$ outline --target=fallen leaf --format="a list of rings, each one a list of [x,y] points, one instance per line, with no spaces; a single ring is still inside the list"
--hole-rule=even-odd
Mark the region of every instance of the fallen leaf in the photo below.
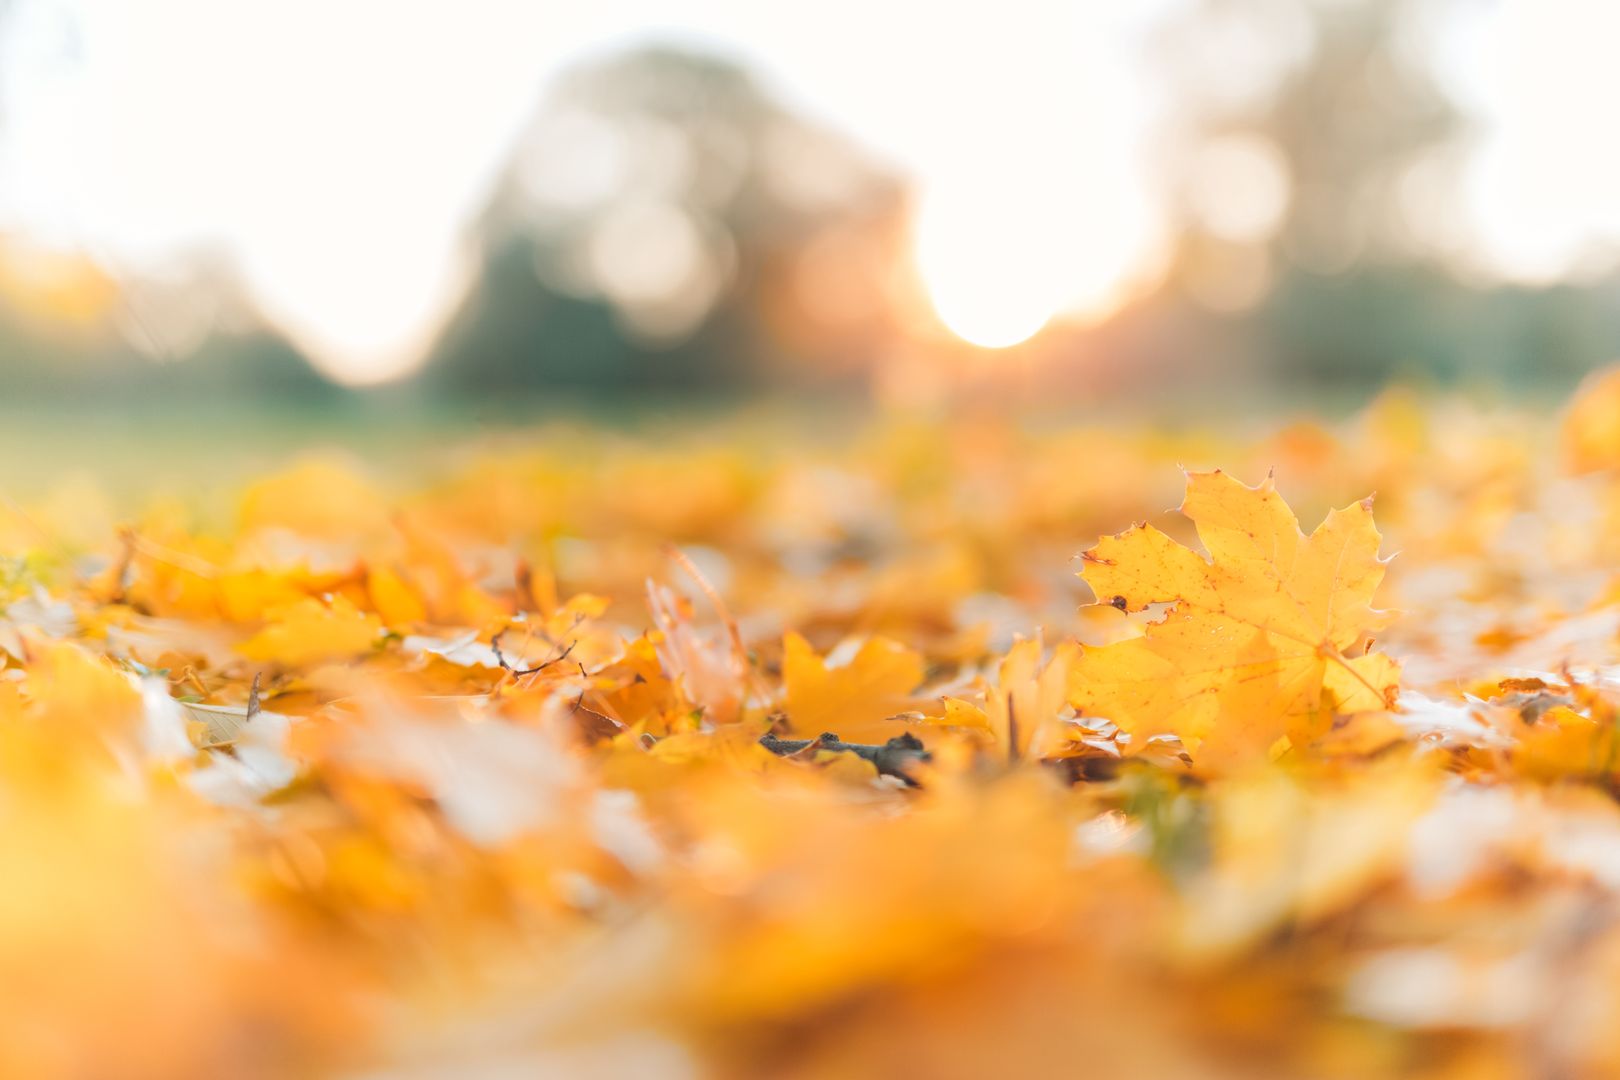
[[[1371,605],[1385,571],[1368,499],[1334,512],[1307,538],[1269,479],[1253,489],[1219,472],[1190,473],[1182,512],[1194,522],[1208,559],[1145,524],[1101,541],[1084,555],[1083,576],[1101,602],[1133,612],[1157,603],[1173,605],[1162,620],[1147,627],[1144,636],[1086,650],[1072,668],[1068,701],[1085,715],[1108,718],[1132,735],[1135,747],[1154,734],[1176,734],[1201,761],[1262,756],[1284,736],[1302,740],[1324,729],[1332,715],[1392,707],[1398,671],[1388,657],[1367,651],[1371,633],[1387,624],[1388,616]]]
[[[784,636],[783,675],[785,693],[782,705],[795,732],[812,736],[829,731],[850,742],[879,742],[906,729],[898,722],[885,722],[888,718],[914,707],[912,695],[924,678],[923,657],[898,642],[882,637],[869,638],[846,665],[830,667],[801,635],[791,632]]]
[[[349,659],[363,654],[375,647],[384,628],[376,615],[360,611],[346,597],[338,596],[329,601],[307,598],[273,611],[266,626],[259,633],[239,646],[238,651],[247,658],[275,663],[290,667],[300,667],[323,661]]]

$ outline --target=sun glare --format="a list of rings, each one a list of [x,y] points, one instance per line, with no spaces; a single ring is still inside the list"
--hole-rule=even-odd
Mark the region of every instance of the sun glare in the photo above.
[[[1055,294],[1053,269],[1039,225],[1025,210],[1011,214],[1003,204],[990,213],[970,199],[933,196],[924,201],[916,225],[915,251],[918,267],[936,314],[949,331],[970,344],[990,349],[1008,348],[1026,341],[1042,329],[1059,308],[1060,298]]]
[[[1033,161],[1012,175],[1045,178],[1002,185],[1000,176],[926,185],[914,228],[914,259],[933,308],[946,329],[968,343],[988,349],[1009,348],[1030,339],[1057,317],[1094,321],[1116,310],[1154,265],[1160,248],[1159,221],[1123,169],[1113,174],[1099,168],[1088,174],[1056,153],[1048,159]]]

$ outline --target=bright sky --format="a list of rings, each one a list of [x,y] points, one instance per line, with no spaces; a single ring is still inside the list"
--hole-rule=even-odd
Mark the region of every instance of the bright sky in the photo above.
[[[1186,0],[997,0],[992,4],[854,0],[658,0],[387,2],[383,0],[22,0],[21,20],[0,59],[0,229],[49,246],[85,249],[120,272],[150,273],[195,250],[222,251],[240,266],[252,298],[333,374],[359,382],[409,369],[466,287],[463,233],[550,79],[587,56],[648,38],[716,48],[749,64],[791,105],[851,135],[912,176],[919,184],[918,261],[943,320],[965,338],[993,346],[1024,338],[1056,313],[1094,314],[1153,267],[1164,249],[1148,155],[1159,106],[1137,48],[1157,18]],[[1466,178],[1471,244],[1498,272],[1540,280],[1577,266],[1591,241],[1620,239],[1620,163],[1603,110],[1620,97],[1620,67],[1604,54],[1620,33],[1620,7],[1583,0],[1502,0],[1459,21],[1443,52],[1449,81],[1487,124]]]

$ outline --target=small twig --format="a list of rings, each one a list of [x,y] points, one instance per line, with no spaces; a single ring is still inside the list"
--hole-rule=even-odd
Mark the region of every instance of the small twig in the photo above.
[[[115,604],[125,603],[128,597],[128,589],[131,582],[131,570],[135,552],[135,532],[130,526],[121,526],[117,533],[120,544],[120,555],[112,574],[113,590],[110,601]]]
[[[681,567],[707,598],[727,630],[730,641],[739,658],[746,662],[746,651],[736,622],[718,591],[686,553],[672,543],[667,543],[662,546],[667,557]]]
[[[560,648],[553,643],[553,655],[533,667],[525,668],[516,668],[507,659],[501,649],[500,642],[507,628],[503,628],[492,637],[491,647],[500,666],[513,675],[519,677],[530,675],[541,671],[567,658],[578,643],[577,639]]]
[[[686,553],[672,543],[665,543],[662,548],[667,557],[684,571],[708,599],[727,632],[730,644],[737,662],[741,666],[750,689],[758,696],[761,689],[756,680],[756,675],[741,635],[739,625],[730,612],[719,592]]]
[[[205,700],[210,696],[210,692],[194,668],[188,665],[183,671],[182,679],[197,690],[201,698]]]
[[[252,721],[261,711],[260,687],[261,683],[261,672],[256,671],[251,684],[245,714],[244,723]]]
[[[611,738],[629,729],[624,723],[584,704],[586,691],[582,689],[570,709],[573,716],[589,722],[589,726],[581,725],[586,734],[593,742]]]
[[[533,579],[532,570],[526,558],[519,556],[516,561],[514,572],[515,593],[519,611],[524,611],[528,609],[528,604],[533,602]],[[540,614],[550,614],[544,611]]]
[[[881,775],[895,776],[909,786],[919,786],[910,771],[912,766],[931,760],[931,755],[920,739],[908,732],[895,737],[880,745],[843,742],[835,733],[827,732],[814,739],[784,739],[771,732],[761,737],[760,744],[772,753],[787,758],[794,758],[821,750],[852,753],[872,763]]]
[[[1019,760],[1018,743],[1018,723],[1016,713],[1014,696],[1009,692],[1006,697],[1008,728],[1008,744],[1007,751],[1009,764],[1014,764]]]

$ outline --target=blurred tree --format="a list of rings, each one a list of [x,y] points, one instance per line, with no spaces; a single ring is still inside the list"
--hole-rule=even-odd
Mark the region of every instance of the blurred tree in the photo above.
[[[1290,264],[1312,271],[1335,272],[1359,262],[1404,261],[1424,253],[1401,196],[1403,178],[1445,150],[1464,130],[1463,117],[1437,83],[1420,46],[1423,11],[1434,6],[1432,0],[1358,0],[1352,3],[1299,5],[1311,15],[1309,59],[1284,77],[1261,111],[1252,116],[1231,118],[1273,144],[1285,159],[1288,184],[1287,207],[1275,239]]]
[[[166,283],[116,281],[86,256],[16,251],[0,236],[0,380],[8,392],[2,404],[14,406],[47,398],[119,407],[138,401],[208,408],[234,401],[302,406],[345,399],[349,393],[325,379],[284,335],[270,328],[241,293],[229,268],[207,259],[184,280]],[[26,272],[6,273],[14,263]]]
[[[829,243],[847,243],[852,250],[900,242],[900,187],[846,142],[794,116],[770,99],[744,70],[726,61],[655,47],[610,59],[567,76],[536,115],[476,227],[481,277],[436,349],[424,382],[435,390],[470,397],[569,389],[738,388],[855,366],[856,353],[882,339],[885,305],[815,305],[814,255]],[[874,297],[883,289],[881,260],[852,257],[840,263],[844,291]]]
[[[164,280],[134,278],[110,271],[102,260],[80,251],[41,248],[16,235],[0,234],[0,405],[16,408],[49,398],[121,409],[132,403],[170,402],[188,409],[209,409],[231,401],[299,406],[342,400],[350,395],[317,373],[306,357],[253,308],[232,266],[225,259],[198,254]],[[44,28],[35,34],[50,42],[52,62],[76,63],[79,42],[71,8],[0,0],[0,61],[16,60],[10,52],[22,18],[37,17]],[[0,130],[5,126],[7,101],[0,94]]]
[[[1432,163],[1464,134],[1464,117],[1435,80],[1425,38],[1446,0],[1349,0],[1339,3],[1295,3],[1290,0],[1203,0],[1164,34],[1164,55],[1179,118],[1172,144],[1183,149],[1178,207],[1187,236],[1266,245],[1294,266],[1329,274],[1363,261],[1404,261],[1424,251],[1401,189],[1414,169]]]
[[[1433,194],[1457,191],[1469,125],[1433,72],[1433,36],[1443,28],[1453,0],[1352,0],[1300,3],[1290,0],[1203,0],[1168,27],[1162,45],[1182,125],[1170,144],[1188,148],[1178,170],[1179,245],[1166,303],[1186,303],[1204,313],[1193,333],[1203,340],[1237,329],[1269,380],[1368,385],[1396,376],[1426,379],[1516,378],[1567,384],[1620,348],[1620,321],[1606,296],[1614,290],[1486,288],[1459,280],[1454,221],[1438,220],[1454,208]]]

